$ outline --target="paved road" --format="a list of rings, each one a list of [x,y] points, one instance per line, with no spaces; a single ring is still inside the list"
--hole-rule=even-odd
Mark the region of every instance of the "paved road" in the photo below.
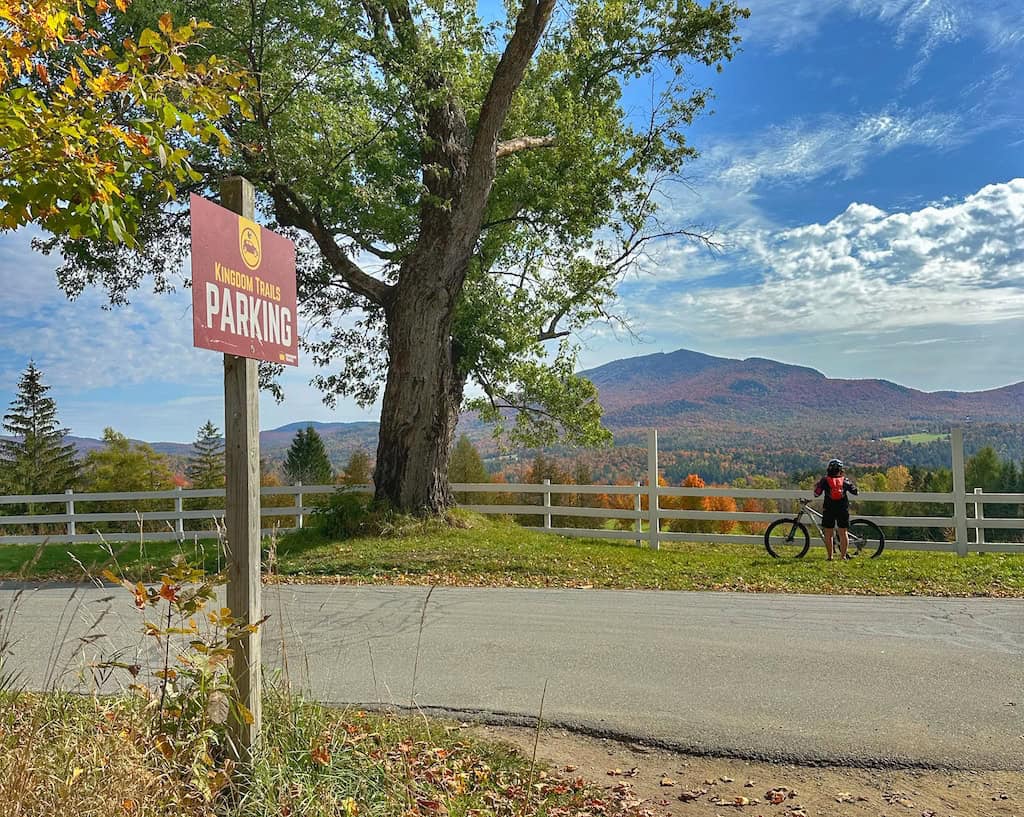
[[[1024,602],[1013,600],[838,597],[659,592],[436,588],[427,607],[416,674],[415,699],[419,707],[525,716],[537,713],[546,681],[545,720],[690,750],[757,758],[1024,770]],[[284,643],[290,678],[318,698],[330,702],[409,705],[425,588],[292,586],[266,589],[265,660],[280,668]],[[146,645],[137,635],[139,619],[120,591],[78,590],[48,588],[22,593],[13,622],[16,664],[32,686],[82,685],[74,670],[90,657],[120,650],[125,658]],[[15,590],[0,588],[0,611],[10,608]]]

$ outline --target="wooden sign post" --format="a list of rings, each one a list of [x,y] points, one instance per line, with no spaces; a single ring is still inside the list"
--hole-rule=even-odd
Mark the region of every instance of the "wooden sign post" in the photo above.
[[[225,353],[224,360],[226,505],[225,510],[228,556],[227,605],[235,617],[246,622],[258,622],[262,617],[261,590],[259,425],[258,416],[258,361]],[[259,629],[233,641],[232,677],[238,699],[251,715],[251,721],[240,712],[233,712],[230,722],[233,754],[238,762],[249,763],[260,734],[262,721],[261,635]],[[254,219],[254,189],[249,181],[240,177],[229,177],[221,183],[221,201],[225,207],[250,220]]]
[[[226,499],[225,516],[228,582],[226,603],[235,619],[244,624],[255,624],[262,620],[260,527],[261,523],[258,390],[258,359],[297,366],[295,247],[289,240],[261,227],[255,221],[255,198],[253,185],[242,177],[229,177],[221,183],[222,208],[195,195],[191,198],[193,318],[194,345],[223,352],[224,374]],[[261,732],[261,641],[258,627],[232,642],[232,678],[240,707],[233,708],[229,717],[231,752],[238,763],[250,763]]]

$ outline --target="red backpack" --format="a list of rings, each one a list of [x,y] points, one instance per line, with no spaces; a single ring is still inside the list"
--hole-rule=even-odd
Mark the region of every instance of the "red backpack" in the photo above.
[[[845,478],[842,476],[837,476],[835,477],[827,477],[828,488],[829,492],[829,497],[834,501],[842,500],[844,497],[844,486]]]

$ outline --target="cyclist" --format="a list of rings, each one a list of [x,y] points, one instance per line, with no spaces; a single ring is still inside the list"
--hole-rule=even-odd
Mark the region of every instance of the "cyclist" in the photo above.
[[[826,546],[827,560],[833,560],[833,530],[837,525],[839,529],[840,558],[844,560],[849,558],[847,551],[848,549],[849,505],[848,494],[858,495],[858,490],[854,484],[845,477],[843,461],[836,459],[832,459],[828,462],[826,475],[822,477],[814,487],[814,493],[816,497],[824,495],[822,524]]]

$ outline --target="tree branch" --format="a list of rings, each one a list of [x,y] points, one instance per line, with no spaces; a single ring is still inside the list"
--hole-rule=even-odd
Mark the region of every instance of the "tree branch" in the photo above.
[[[271,190],[277,217],[283,225],[300,227],[309,233],[334,271],[339,274],[353,292],[382,307],[388,306],[393,290],[392,286],[366,273],[348,257],[337,243],[333,235],[299,195],[284,184],[276,183]]]
[[[464,192],[459,203],[458,219],[470,227],[466,234],[476,234],[495,175],[498,134],[505,123],[514,93],[520,84],[555,6],[555,0],[525,0],[517,19],[515,29],[495,69],[490,86],[482,103],[468,163]]]
[[[554,136],[544,136],[540,137],[526,136],[522,136],[514,139],[503,141],[497,144],[496,151],[496,158],[500,159],[518,152],[531,149],[552,147],[557,144],[557,138]]]

